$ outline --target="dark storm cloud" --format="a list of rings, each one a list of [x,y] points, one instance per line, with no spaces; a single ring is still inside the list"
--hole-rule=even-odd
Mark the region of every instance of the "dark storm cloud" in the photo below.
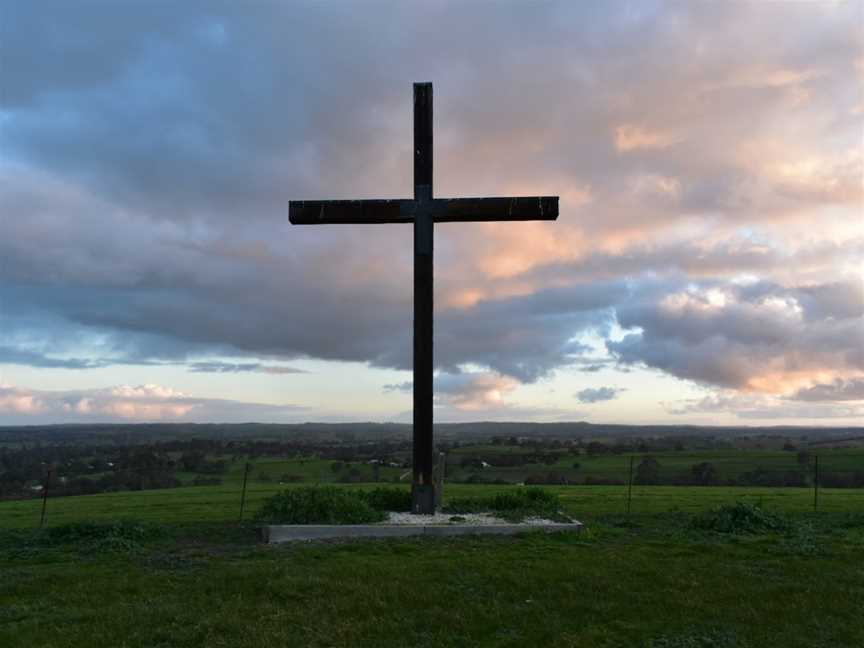
[[[401,383],[385,384],[382,389],[385,393],[394,392],[411,393],[413,389],[413,381],[406,381]]]
[[[467,362],[485,366],[523,381],[531,382],[589,352],[590,348],[572,339],[578,334],[587,331],[594,331],[603,336],[607,335],[614,321],[614,306],[627,298],[629,291],[626,282],[598,282],[591,284],[579,284],[565,288],[552,288],[536,292],[528,296],[482,302],[472,308],[447,310],[440,315],[436,341],[436,364],[453,372],[459,364]]]
[[[9,187],[9,194],[21,207],[34,200],[31,219],[10,222],[11,238],[2,241],[10,280],[3,287],[5,303],[17,310],[55,312],[69,323],[85,326],[107,337],[115,355],[130,361],[180,360],[193,355],[245,353],[285,360],[306,357],[369,362],[384,367],[411,368],[410,272],[396,272],[410,248],[410,228],[372,227],[378,231],[396,229],[397,245],[385,237],[358,232],[353,236],[360,246],[343,248],[323,238],[309,237],[304,248],[283,247],[265,240],[200,236],[164,223],[156,227],[156,237],[146,235],[147,222],[137,222],[118,210],[114,217],[124,229],[109,233],[116,246],[104,248],[105,236],[92,221],[106,205],[89,195],[55,183],[23,180]],[[436,363],[451,370],[471,361],[524,380],[534,380],[586,349],[568,340],[584,329],[607,331],[613,320],[612,306],[628,294],[625,282],[605,282],[544,290],[526,296],[484,301],[468,309],[441,310],[437,317]],[[41,246],[39,256],[31,251]]]
[[[79,358],[54,358],[35,351],[12,347],[0,346],[0,363],[20,364],[43,368],[86,369],[103,367],[112,364],[110,361]]]
[[[608,346],[623,364],[644,363],[679,376],[721,385],[743,385],[769,361],[809,367],[808,353],[833,367],[864,367],[864,352],[854,346],[861,293],[849,282],[797,288],[798,281],[770,281],[740,289],[726,280],[738,270],[771,276],[789,267],[814,271],[861,256],[860,241],[787,246],[717,239],[717,230],[781,218],[823,204],[854,204],[859,163],[817,146],[860,131],[860,91],[849,90],[861,46],[854,28],[860,7],[752,6],[676,3],[478,5],[237,3],[36,2],[7,6],[0,50],[4,64],[0,111],[0,316],[20,363],[55,362],[67,331],[92,332],[94,361],[178,362],[213,355],[253,357],[234,368],[307,357],[366,362],[405,370],[411,363],[411,232],[409,227],[289,228],[285,219],[291,198],[402,196],[411,194],[410,82],[429,79],[436,83],[436,185],[443,194],[562,193],[562,214],[553,231],[561,241],[588,239],[590,251],[574,262],[566,249],[550,260],[541,248],[529,269],[494,279],[468,268],[497,239],[485,228],[440,228],[439,285],[447,289],[455,277],[469,285],[515,287],[436,314],[436,365],[452,374],[471,363],[523,381],[535,380],[563,366],[592,369],[576,336],[590,330],[606,336],[615,322],[641,331]],[[795,125],[796,142],[828,157],[816,182],[759,176],[743,149],[806,96],[808,110]],[[734,292],[737,302],[712,314],[669,313],[659,305],[694,278]],[[690,238],[669,242],[656,231],[684,222],[700,225]],[[777,314],[767,297],[797,300],[804,322]],[[631,242],[594,249],[593,242],[628,232]],[[21,331],[42,335],[41,344],[13,346]],[[574,197],[585,186],[592,199],[584,206]],[[460,242],[461,257],[446,256]]]
[[[386,43],[370,48],[370,12],[358,8],[339,19],[323,8],[262,3],[243,7],[229,3],[142,4],[35,2],[13,8],[14,29],[4,30],[4,58],[21,62],[4,72],[3,104],[14,125],[3,135],[7,148],[18,156],[51,169],[85,178],[99,190],[170,219],[196,214],[229,218],[233,210],[242,210],[244,219],[281,217],[286,198],[302,189],[314,191],[318,173],[312,172],[322,157],[340,167],[336,145],[373,152],[377,137],[361,124],[390,100],[373,89],[371,104],[360,91],[370,74],[353,75],[360,70],[373,71]],[[354,93],[359,107],[351,129],[344,118],[345,105]],[[343,185],[359,175],[345,167]],[[333,84],[320,82],[322,76],[338,75]]]
[[[789,30],[775,30],[773,42],[758,42],[763,68],[810,66],[813,59],[843,75],[861,49],[852,30],[841,28],[844,11],[752,8],[748,20],[732,7],[680,3],[659,5],[514,5],[492,12],[481,6],[326,5],[205,3],[159,4],[33,2],[14,5],[2,47],[6,59],[16,61],[4,71],[5,149],[13,155],[80,180],[162,218],[199,217],[272,221],[283,216],[288,197],[406,192],[410,190],[408,82],[422,78],[438,80],[447,97],[439,115],[446,127],[439,147],[446,157],[473,159],[470,144],[512,140],[520,134],[542,144],[543,154],[531,153],[516,139],[516,165],[492,157],[464,180],[482,190],[507,178],[534,179],[565,172],[592,184],[597,191],[620,192],[622,174],[651,167],[651,173],[688,176],[683,199],[688,208],[716,208],[735,194],[744,172],[713,157],[705,141],[679,141],[679,151],[646,147],[624,160],[612,144],[616,123],[637,119],[647,128],[679,124],[714,141],[749,128],[752,112],[776,108],[778,95],[738,71],[753,62],[747,47],[731,52],[722,39],[731,33],[755,41],[774,20],[785,20]],[[693,112],[687,95],[677,103],[668,100],[707,80],[714,82],[711,112]],[[680,64],[679,56],[691,49],[693,35],[711,29],[700,70]],[[802,40],[794,28],[811,28],[815,20],[834,37]],[[801,81],[817,89],[831,82],[818,75]],[[721,122],[705,120],[716,112],[725,115]],[[833,85],[824,100],[837,100]]]
[[[852,379],[848,380],[838,379],[830,383],[824,384],[818,384],[808,388],[802,389],[797,392],[789,398],[793,400],[812,401],[864,401],[864,379]]]
[[[683,378],[730,388],[754,387],[766,389],[758,380],[782,381],[783,375],[811,371],[864,371],[864,360],[860,351],[864,342],[864,319],[859,306],[835,300],[836,294],[860,295],[860,282],[851,279],[847,285],[837,283],[790,288],[768,282],[760,282],[743,286],[719,282],[683,288],[660,299],[641,299],[618,307],[618,319],[623,327],[642,329],[619,340],[607,342],[607,347],[623,364],[642,363]]]
[[[266,365],[259,363],[231,363],[210,361],[212,362],[193,362],[188,364],[189,371],[197,373],[236,373],[251,372],[271,374],[300,374],[309,372],[286,366],[272,365]]]
[[[580,402],[590,404],[612,400],[625,389],[610,387],[600,387],[598,388],[587,388],[580,391],[575,394],[576,399]]]

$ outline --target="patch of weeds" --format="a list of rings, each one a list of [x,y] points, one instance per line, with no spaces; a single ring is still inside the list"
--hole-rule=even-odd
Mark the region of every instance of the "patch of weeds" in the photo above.
[[[845,512],[840,514],[835,514],[829,517],[825,516],[825,522],[830,525],[830,528],[836,530],[860,530],[864,529],[864,512]],[[817,520],[821,518],[817,515]]]
[[[378,487],[368,491],[358,491],[357,494],[372,508],[379,511],[407,512],[411,510],[412,502],[411,492],[405,489],[382,487]]]
[[[386,519],[385,513],[372,507],[359,491],[352,491],[329,486],[322,487],[302,487],[285,490],[266,499],[256,516],[257,521],[279,524],[360,524],[380,522]]]
[[[160,525],[129,520],[120,520],[112,522],[80,522],[65,524],[17,534],[14,547],[2,542],[6,556],[22,559],[44,558],[53,551],[74,550],[86,555],[105,553],[129,553],[143,550],[143,543],[165,536],[165,529]]]
[[[191,569],[208,565],[206,559],[195,557],[190,557],[174,553],[158,552],[154,552],[147,555],[143,562],[144,566],[151,569],[160,570],[178,571]]]
[[[619,514],[617,515],[604,515],[597,519],[602,523],[607,526],[615,528],[628,529],[633,529],[640,528],[644,526],[643,522],[637,517],[624,514]]]
[[[39,531],[17,530],[0,530],[0,559],[11,560],[28,560],[36,556],[40,553],[37,547],[32,546],[33,537]]]
[[[541,536],[545,541],[552,544],[571,545],[591,545],[607,538],[607,533],[604,529],[591,526],[585,526],[578,530],[568,530],[551,533],[542,533]]]
[[[662,635],[642,644],[643,648],[745,648],[747,644],[739,639],[734,631],[723,629],[709,629],[707,630],[695,630],[682,633]]]
[[[11,605],[0,605],[0,625],[24,620],[32,615],[32,610],[27,606],[13,604]]]
[[[690,522],[691,526],[695,529],[727,534],[756,534],[770,532],[785,532],[792,528],[788,519],[765,510],[757,505],[742,502],[738,502],[732,505],[723,505],[693,516]]]
[[[830,550],[825,544],[816,532],[812,525],[805,523],[801,523],[792,527],[781,542],[781,547],[784,553],[800,556],[826,556],[830,554]]]
[[[43,546],[73,545],[80,545],[114,547],[121,547],[135,545],[165,536],[165,528],[160,525],[130,520],[120,520],[111,522],[79,522],[50,527],[41,531],[36,538],[37,543]]]
[[[509,521],[516,522],[521,521],[528,517],[540,517],[550,519],[557,522],[572,522],[572,520],[561,512],[561,504],[557,494],[538,488],[525,488],[501,492],[491,496],[481,497],[463,497],[450,499],[442,508],[443,512],[456,514],[471,513],[492,512]]]
[[[33,534],[33,530],[13,529],[0,529],[0,551],[16,548]]]
[[[34,570],[31,568],[9,567],[5,566],[2,569],[2,582],[3,586],[10,587],[32,580],[35,576]]]
[[[449,522],[452,523],[461,523],[466,521],[466,517],[459,515],[454,515],[449,518]]]
[[[45,550],[28,543],[19,546],[1,550],[0,557],[6,560],[18,560],[28,562],[37,559],[44,561],[48,556]]]

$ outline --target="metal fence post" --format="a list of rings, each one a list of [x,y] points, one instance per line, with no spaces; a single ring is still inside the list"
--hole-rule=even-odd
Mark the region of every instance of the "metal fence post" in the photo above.
[[[52,471],[53,470],[49,468],[47,472],[46,479],[43,488],[42,507],[41,511],[40,524],[41,529],[44,525],[46,514],[46,510],[48,494],[51,480]]]
[[[628,485],[627,500],[627,504],[626,511],[628,516],[630,515],[631,511],[632,489],[633,475],[633,464],[634,458],[631,453],[629,460]]]

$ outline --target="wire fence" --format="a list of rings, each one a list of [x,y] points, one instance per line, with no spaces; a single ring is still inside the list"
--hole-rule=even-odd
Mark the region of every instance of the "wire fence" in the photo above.
[[[864,453],[773,453],[760,458],[741,453],[631,453],[605,456],[557,455],[557,461],[522,463],[511,456],[479,458],[475,452],[451,452],[445,460],[445,496],[475,494],[481,489],[533,486],[554,487],[577,513],[580,508],[597,513],[648,513],[679,508],[683,500],[690,509],[709,503],[757,497],[815,512],[832,504],[864,511]],[[364,488],[379,484],[409,488],[412,470],[409,464],[374,460],[361,462],[309,458],[233,457],[221,472],[194,474],[164,466],[126,467],[100,477],[101,482],[60,476],[55,466],[47,469],[39,489],[34,489],[29,501],[41,500],[31,525],[45,526],[54,514],[61,521],[90,517],[94,518],[133,517],[143,509],[134,494],[141,492],[160,495],[147,506],[147,517],[160,520],[160,506],[176,517],[186,508],[193,521],[203,505],[212,507],[202,518],[243,521],[255,513],[249,508],[283,488],[318,484],[351,485]],[[83,497],[93,495],[111,496],[110,506],[101,511],[98,503],[109,501]],[[102,491],[87,492],[108,483],[115,484]],[[60,501],[69,499],[69,509]]]

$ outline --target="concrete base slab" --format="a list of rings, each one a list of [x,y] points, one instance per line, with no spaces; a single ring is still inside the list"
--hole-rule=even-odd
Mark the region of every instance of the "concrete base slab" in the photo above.
[[[268,525],[262,527],[263,541],[269,543],[277,543],[331,539],[370,538],[394,538],[416,536],[508,535],[530,532],[540,532],[551,533],[564,531],[577,532],[584,526],[578,522],[568,523],[478,525],[472,524],[426,525]]]

